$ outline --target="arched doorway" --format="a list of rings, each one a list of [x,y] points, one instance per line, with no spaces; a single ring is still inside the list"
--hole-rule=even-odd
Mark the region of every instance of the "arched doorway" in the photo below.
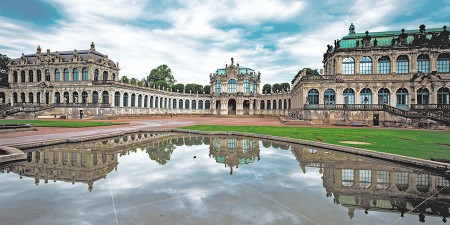
[[[4,92],[0,92],[0,103],[5,103],[6,102],[6,98],[5,100],[6,97],[6,94]]]
[[[220,115],[221,109],[221,104],[220,100],[217,100],[216,103],[216,111],[217,113],[215,114]]]
[[[236,115],[236,100],[234,99],[230,99],[228,102],[228,115]]]
[[[249,100],[244,100],[243,105],[243,114],[245,115],[249,115],[249,108],[250,104]]]

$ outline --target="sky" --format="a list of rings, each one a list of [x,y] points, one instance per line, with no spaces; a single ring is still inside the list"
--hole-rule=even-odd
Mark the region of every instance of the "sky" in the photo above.
[[[429,28],[441,28],[445,25],[450,26],[450,0],[377,0],[329,0],[253,0],[128,0],[1,0],[0,9],[0,53],[12,58],[19,58],[22,53],[34,54],[38,45],[45,51],[87,50],[93,40],[97,50],[119,64],[121,76],[143,78],[159,65],[167,64],[171,69],[178,83],[188,83],[209,84],[209,74],[231,63],[230,59],[234,57],[234,62],[261,72],[261,84],[272,83],[290,82],[300,69],[307,67],[320,70],[323,66],[321,62],[327,45],[348,34],[348,28],[351,22],[356,26],[356,33],[408,29],[418,29],[420,24],[424,24]]]

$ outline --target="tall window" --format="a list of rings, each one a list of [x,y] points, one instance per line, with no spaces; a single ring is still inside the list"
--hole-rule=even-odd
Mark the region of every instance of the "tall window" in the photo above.
[[[148,95],[145,95],[144,100],[144,108],[147,108],[148,106]]]
[[[425,88],[421,88],[417,90],[417,104],[429,104],[429,93],[428,89]]]
[[[103,73],[103,79],[104,81],[108,80],[108,73],[109,72],[105,71]]]
[[[313,105],[319,104],[319,93],[317,89],[312,89],[308,91],[308,104]]]
[[[244,93],[250,93],[250,81],[248,80],[244,80],[243,84],[244,88]]]
[[[58,82],[60,81],[60,71],[61,70],[57,69],[55,71],[55,81]]]
[[[70,80],[69,77],[69,71],[67,68],[63,70],[64,76],[64,81],[69,81]]]
[[[115,92],[114,97],[114,105],[115,107],[119,107],[120,105],[120,94],[119,92]]]
[[[273,110],[277,109],[277,107],[276,100],[273,100],[272,103],[272,109],[275,109]]]
[[[140,93],[138,96],[138,107],[142,107],[142,96]]]
[[[154,102],[153,104],[154,98],[152,95],[150,98],[150,103],[149,107],[152,108],[154,107]]]
[[[397,57],[396,66],[396,73],[399,74],[404,74],[409,73],[409,61],[408,56],[404,55],[401,55]]]
[[[220,80],[216,80],[215,83],[215,93],[221,93],[221,81]]]
[[[378,73],[381,74],[389,74],[390,72],[390,58],[387,56],[382,56],[382,57],[378,59]]]
[[[87,81],[88,79],[88,69],[87,68],[83,68],[82,71],[82,81]]]
[[[40,69],[38,70],[37,71],[37,82],[41,82],[42,78],[42,73]]]
[[[185,100],[185,109],[189,109],[190,108],[189,101],[190,100]]]
[[[99,95],[97,91],[94,91],[92,97],[92,103],[97,104],[98,104],[98,101]]]
[[[406,88],[401,88],[397,90],[396,95],[397,100],[396,103],[396,107],[402,109],[407,109],[408,103],[408,92]]]
[[[429,60],[429,56],[426,54],[422,54],[418,56],[417,61],[417,72],[419,72],[419,71],[424,73],[428,73],[429,71],[429,65],[430,61]]]
[[[265,101],[263,100],[261,100],[260,105],[260,109],[263,109],[261,110],[265,109]]]
[[[228,93],[236,93],[236,80],[234,79],[230,79],[228,82]]]
[[[191,103],[192,107],[190,108],[195,109],[196,109],[196,100],[192,100]]]
[[[21,73],[21,82],[26,82],[26,74],[24,70],[22,70]]]
[[[324,104],[326,104],[330,105],[335,104],[335,91],[332,89],[326,89],[324,93]]]
[[[172,108],[175,109],[177,108],[177,100],[175,99],[171,100],[173,101]]]
[[[159,97],[155,97],[155,108],[159,108]]]
[[[450,72],[450,54],[446,53],[439,55],[437,61],[437,72],[443,73],[448,72]]]
[[[31,92],[29,92],[28,98],[28,102],[31,103],[35,102],[34,101],[34,94]]]
[[[179,109],[183,109],[183,100],[181,99],[179,99],[178,103],[178,107]]]
[[[109,104],[109,93],[107,91],[103,91],[102,96],[102,104]]]
[[[83,91],[82,94],[82,103],[87,103],[88,95],[89,94],[85,91]]]
[[[253,93],[257,93],[257,84],[255,81],[253,84]]]
[[[385,104],[389,105],[390,103],[390,92],[387,88],[383,88],[378,91],[378,104]]]
[[[130,103],[131,103],[131,107],[136,107],[136,103],[135,105],[136,101],[136,96],[133,92],[133,94],[131,94],[131,98]]]
[[[27,82],[34,82],[34,78],[33,80],[34,76],[32,69],[31,71],[30,69],[28,74],[29,80],[28,78],[29,81]]]
[[[360,91],[360,103],[363,104],[372,104],[372,92],[369,88],[365,88]]]
[[[364,56],[366,57],[362,57],[360,63],[360,74],[372,74],[372,59],[370,57]]]
[[[128,107],[128,93],[124,93],[123,98],[123,107]]]
[[[50,72],[49,68],[48,70],[47,68],[45,71],[45,81],[50,81],[50,76],[51,78]]]
[[[78,103],[79,101],[78,92],[73,92],[72,95],[72,102],[74,103]]]
[[[18,76],[17,71],[14,71],[13,74],[13,82],[16,83],[18,82]]]
[[[74,69],[73,70],[73,81],[78,81],[79,79],[79,73],[77,68],[76,68]]]
[[[359,173],[360,186],[364,188],[369,188],[371,185],[371,170],[360,170]]]
[[[64,103],[69,103],[69,93],[68,92],[64,92],[63,96],[64,94]]]
[[[343,63],[343,74],[353,74],[355,73],[354,64],[354,59],[350,57],[346,57],[348,58],[344,58]]]
[[[99,72],[98,69],[95,69],[94,72],[94,81],[98,81],[99,77],[97,76],[99,76]]]
[[[449,88],[443,87],[442,87],[438,89],[437,94],[437,104],[450,104],[449,100],[450,94]]]
[[[355,93],[353,89],[349,88],[348,88],[346,89],[345,89],[343,93],[344,99],[344,104],[355,104]]]
[[[271,102],[269,99],[267,102],[267,109],[270,110],[271,108]]]
[[[198,102],[198,109],[203,109],[203,102],[204,101],[200,100]]]
[[[342,182],[343,186],[348,187],[350,187],[354,185],[354,170],[352,169],[342,169]]]
[[[207,100],[205,102],[205,109],[210,109],[210,102],[211,101]]]
[[[60,94],[61,93],[57,92],[55,94],[55,99],[54,99],[56,104],[57,102],[58,104],[62,101],[60,101]]]

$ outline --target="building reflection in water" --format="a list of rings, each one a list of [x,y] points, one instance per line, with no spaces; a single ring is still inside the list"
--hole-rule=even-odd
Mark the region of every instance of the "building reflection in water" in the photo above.
[[[338,205],[348,208],[348,216],[353,219],[355,210],[363,210],[366,215],[371,211],[385,211],[398,212],[402,218],[406,213],[411,214],[417,214],[420,222],[425,222],[425,215],[436,216],[442,217],[442,221],[445,223],[449,215],[450,205],[450,189],[449,180],[444,177],[416,168],[402,166],[392,163],[343,153],[339,153],[302,146],[298,145],[294,145],[292,151],[296,158],[303,172],[306,173],[306,167],[318,167],[319,171],[322,175],[323,183],[327,197],[333,197],[333,202]]]
[[[402,217],[406,214],[416,214],[421,222],[425,221],[426,216],[437,216],[442,217],[442,221],[446,223],[450,207],[450,188],[449,181],[442,176],[416,168],[403,166],[389,162],[343,153],[297,145],[289,145],[285,143],[273,141],[260,141],[255,139],[231,136],[206,136],[172,133],[137,133],[110,139],[79,143],[58,145],[28,150],[28,160],[3,166],[7,172],[13,172],[25,177],[33,177],[36,185],[42,182],[47,183],[51,180],[87,184],[89,192],[93,190],[95,181],[103,178],[118,167],[118,157],[131,154],[138,151],[145,151],[150,159],[164,166],[170,159],[177,146],[209,145],[209,157],[229,168],[231,174],[243,164],[255,163],[260,160],[260,143],[263,147],[284,150],[291,150],[299,164],[301,171],[306,174],[308,168],[319,168],[322,178],[327,197],[332,197],[334,204],[348,208],[348,216],[353,219],[356,210],[361,210],[367,214],[371,211],[379,211],[397,213]]]

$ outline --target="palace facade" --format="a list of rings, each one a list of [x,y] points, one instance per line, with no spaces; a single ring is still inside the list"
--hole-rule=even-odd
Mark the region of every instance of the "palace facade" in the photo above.
[[[307,123],[316,124],[403,126],[416,126],[422,124],[450,124],[450,93],[449,89],[450,75],[450,44],[448,27],[428,29],[422,24],[418,30],[410,30],[356,33],[353,23],[349,29],[349,34],[329,45],[323,56],[324,74],[312,76],[304,72],[294,81],[291,92],[261,94],[261,73],[245,66],[241,66],[232,59],[230,64],[210,74],[210,94],[196,93],[181,93],[125,84],[119,80],[119,64],[112,61],[108,56],[96,51],[94,43],[92,43],[89,50],[54,52],[49,51],[43,52],[39,46],[35,54],[23,54],[21,58],[11,60],[8,66],[9,88],[0,88],[1,114],[19,117],[64,117],[68,118],[89,117],[106,117],[136,115],[242,115],[289,116]]]

